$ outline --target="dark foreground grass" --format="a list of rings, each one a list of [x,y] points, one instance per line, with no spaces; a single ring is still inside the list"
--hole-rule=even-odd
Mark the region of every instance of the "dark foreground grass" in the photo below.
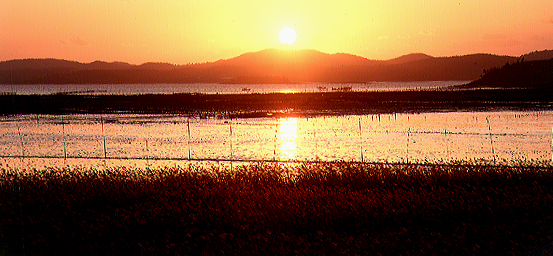
[[[25,174],[12,170],[2,170],[0,184],[0,255],[233,255],[301,254],[318,255],[352,254],[373,255],[548,255],[553,252],[553,168],[549,166],[502,166],[450,164],[446,165],[401,165],[334,162],[328,163],[272,164],[251,164],[229,170],[192,166],[184,168],[144,169],[114,168],[105,170],[83,169],[56,169],[34,170]]]

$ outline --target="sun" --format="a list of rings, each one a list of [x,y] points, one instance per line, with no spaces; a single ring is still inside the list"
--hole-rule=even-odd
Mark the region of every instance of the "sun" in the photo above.
[[[296,33],[293,29],[289,28],[285,28],[281,30],[279,34],[279,39],[282,43],[290,45],[294,43],[297,37]]]

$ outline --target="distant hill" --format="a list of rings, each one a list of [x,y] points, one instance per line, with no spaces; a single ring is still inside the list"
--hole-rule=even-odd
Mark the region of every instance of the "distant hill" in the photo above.
[[[553,51],[534,52],[518,57],[480,54],[446,57],[435,57],[420,53],[409,54],[388,60],[371,60],[358,56],[344,53],[328,54],[313,50],[287,50],[268,49],[257,52],[246,53],[236,57],[203,64],[175,65],[166,63],[147,63],[136,65],[120,62],[109,62],[98,61],[89,63],[52,59],[36,59],[14,60],[0,62],[0,84],[82,84],[105,83],[249,83],[302,83],[311,82],[336,83],[386,81],[400,81],[475,80],[483,76],[483,71],[522,60],[545,59],[553,57]]]
[[[257,52],[247,53],[234,58],[224,60],[220,60],[214,63],[214,69],[220,70],[226,77],[285,77],[291,82],[335,82],[332,77],[324,77],[332,71],[354,69],[358,67],[370,67],[376,65],[380,61],[374,61],[358,56],[340,53],[336,54],[328,54],[313,50],[298,50],[286,51],[274,49],[268,49]],[[356,78],[353,82],[357,82]]]
[[[54,59],[20,59],[14,60],[0,62],[0,71],[17,70],[58,69],[90,70],[124,70],[140,68],[145,69],[172,69],[175,65],[164,63],[145,63],[139,66],[134,65],[123,62],[114,62],[96,61],[89,63],[81,63],[73,61]]]
[[[240,76],[253,76],[286,77],[293,82],[317,82],[338,83],[384,81],[425,81],[448,80],[474,80],[480,77],[484,69],[500,66],[508,62],[516,62],[518,57],[499,56],[488,54],[479,54],[449,57],[434,57],[423,54],[412,54],[389,60],[371,60],[357,56],[346,54],[328,54],[311,50],[290,51],[270,50],[265,50],[258,52],[245,54],[235,58],[215,62],[220,66],[234,71],[224,74],[229,77]]]
[[[46,69],[81,69],[85,67],[85,64],[80,63],[75,61],[71,61],[55,59],[19,59],[15,60],[12,60],[0,62],[0,70],[3,71],[17,70]]]
[[[548,60],[525,61],[526,57],[523,61],[512,64],[506,64],[500,68],[494,68],[485,71],[485,74],[479,79],[463,86],[466,88],[487,87],[496,88],[524,88],[543,89],[549,91],[553,89],[553,58]]]
[[[165,63],[159,63],[149,62],[140,65],[136,67],[135,68],[151,70],[173,70],[177,68],[178,66],[173,64]]]
[[[521,60],[525,61],[544,60],[553,59],[553,50],[545,50],[541,51],[535,51],[521,56]]]
[[[97,61],[87,64],[82,64],[82,68],[86,69],[87,70],[124,70],[133,68],[134,66],[130,64],[122,62],[112,62],[110,63],[102,61]]]
[[[434,80],[474,80],[478,78],[482,75],[483,70],[502,65],[508,62],[515,62],[517,58],[509,56],[500,56],[488,54],[473,54],[469,55],[448,57],[438,57],[428,58],[406,63],[396,65],[385,69],[382,73],[389,76],[387,80],[413,81]]]
[[[416,61],[430,59],[434,57],[421,53],[414,53],[412,54],[404,55],[397,58],[386,61],[387,64],[401,64]]]
[[[329,54],[314,50],[289,50],[267,49],[257,52],[246,53],[230,59],[217,61],[216,63],[226,65],[253,65],[251,64],[267,66],[299,66],[312,65],[319,66],[366,65],[375,62],[359,56],[343,53]]]

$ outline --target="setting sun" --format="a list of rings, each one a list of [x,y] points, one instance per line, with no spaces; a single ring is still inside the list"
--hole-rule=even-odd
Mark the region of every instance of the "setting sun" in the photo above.
[[[293,29],[289,28],[283,28],[279,34],[279,39],[282,43],[290,45],[294,43],[297,37],[296,33]]]
[[[482,52],[503,55],[518,56],[536,50],[551,49],[553,40],[553,18],[551,0],[508,1],[499,5],[494,1],[409,1],[405,0],[379,1],[354,0],[342,3],[324,2],[309,0],[265,2],[212,0],[208,1],[165,1],[161,3],[145,0],[111,1],[107,0],[87,1],[58,0],[54,1],[28,1],[0,0],[0,61],[30,58],[50,58],[89,62],[97,60],[112,62],[117,61],[139,64],[147,62],[164,62],[179,64],[211,62],[232,58],[244,53],[276,48],[312,49],[326,53],[346,53],[377,60],[387,60],[411,53],[419,52],[434,56],[453,56]]]

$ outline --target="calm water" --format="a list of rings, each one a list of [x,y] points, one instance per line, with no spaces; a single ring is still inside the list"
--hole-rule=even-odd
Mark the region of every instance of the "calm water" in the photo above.
[[[352,83],[354,84],[318,84],[314,83],[306,84],[251,84],[246,85],[238,84],[119,84],[115,85],[111,84],[94,84],[44,85],[0,85],[0,93],[10,93],[23,95],[38,94],[72,93],[75,94],[118,94],[122,95],[143,94],[162,94],[185,93],[206,93],[210,94],[219,93],[227,94],[230,93],[249,93],[253,92],[257,93],[278,92],[312,92],[324,89],[331,91],[333,87],[352,87],[352,90],[359,91],[378,91],[401,90],[430,89],[462,84],[469,82],[467,81],[425,81],[421,82],[379,82],[364,84]]]
[[[553,111],[540,112],[466,112],[319,117],[314,118],[202,119],[189,119],[183,116],[165,115],[28,115],[12,117],[1,117],[0,122],[0,143],[1,167],[10,166],[27,168],[49,166],[81,165],[90,166],[121,165],[156,166],[189,163],[185,159],[238,160],[339,160],[408,162],[419,161],[480,160],[491,161],[495,159],[552,161],[552,141]],[[121,159],[103,160],[104,157]],[[166,159],[155,161],[151,158]]]

